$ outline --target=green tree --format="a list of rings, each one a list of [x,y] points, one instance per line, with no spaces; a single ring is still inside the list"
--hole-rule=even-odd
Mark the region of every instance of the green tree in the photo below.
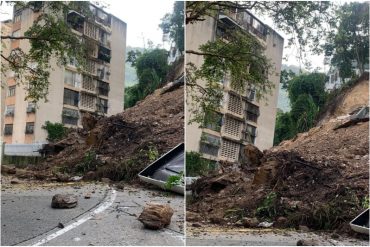
[[[176,46],[182,53],[184,50],[184,2],[182,1],[175,1],[173,9],[173,13],[168,13],[161,19],[162,23],[159,26],[162,30],[164,34],[169,34],[170,39],[174,41],[176,45]]]
[[[282,89],[288,89],[288,85],[289,81],[293,79],[296,75],[293,71],[289,69],[289,70],[284,69],[282,70],[281,71],[280,78],[280,82],[282,85]]]
[[[301,94],[307,94],[311,96],[316,106],[321,107],[323,106],[326,100],[327,95],[325,91],[325,86],[326,78],[325,74],[314,72],[316,73],[302,74],[295,77],[287,83],[289,84],[288,90],[289,98],[292,106]]]
[[[274,137],[274,145],[278,145],[281,141],[293,138],[295,134],[295,126],[293,122],[289,111],[285,113],[280,110],[280,112],[278,109],[276,120],[275,130]]]
[[[50,121],[46,121],[42,128],[46,130],[48,135],[47,139],[50,141],[54,142],[59,140],[63,138],[66,134],[67,132],[67,128],[61,123],[51,123]]]
[[[365,71],[365,64],[369,65],[369,3],[367,2],[360,3],[356,2],[351,2],[343,5],[337,12],[339,23],[336,32],[331,32],[324,47],[325,55],[331,57],[331,64],[339,68],[339,74],[342,79],[346,78],[350,78],[354,76],[353,68],[357,68],[361,74]],[[354,67],[353,61],[356,62]]]
[[[131,107],[135,105],[137,101],[144,99],[145,97],[153,92],[162,85],[165,81],[168,70],[167,58],[168,56],[168,51],[161,49],[156,48],[156,49],[145,50],[142,52],[135,50],[129,52],[128,55],[127,61],[131,63],[135,67],[139,83],[135,85],[125,89],[125,108]]]
[[[30,27],[23,35],[16,37],[12,35],[2,35],[0,40],[28,40],[30,44],[30,50],[23,50],[19,48],[12,51],[9,56],[5,56],[1,51],[2,63],[1,73],[12,71],[17,75],[16,78],[17,83],[23,84],[28,87],[26,98],[31,101],[36,102],[42,99],[47,100],[48,89],[49,85],[49,77],[51,68],[50,61],[55,57],[58,65],[66,65],[72,56],[77,60],[80,67],[84,65],[87,52],[86,47],[81,41],[72,31],[70,27],[78,21],[75,17],[67,20],[67,14],[74,10],[82,14],[87,18],[91,18],[91,12],[89,8],[89,2],[78,1],[74,2],[55,1],[45,2],[29,1],[31,2],[12,2],[17,10],[24,9],[29,9],[34,12],[39,14]]]
[[[315,119],[317,115],[319,109],[316,105],[314,101],[312,96],[308,94],[300,94],[295,102],[292,104],[292,108],[290,114],[292,120],[295,125],[295,132],[298,133],[307,131],[314,126]]]

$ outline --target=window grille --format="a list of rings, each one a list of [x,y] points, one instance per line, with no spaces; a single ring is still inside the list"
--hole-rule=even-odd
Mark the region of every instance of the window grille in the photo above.
[[[104,96],[108,96],[109,90],[110,86],[109,88],[109,83],[104,82],[102,81],[98,81],[98,92],[99,94]]]
[[[224,158],[226,158],[233,161],[237,161],[239,152],[240,145],[237,143],[227,140],[223,139],[222,141],[221,154],[220,156]]]
[[[220,138],[216,136],[205,133],[202,133],[202,135],[200,143],[200,147],[199,152],[217,157],[218,155],[220,143]]]
[[[96,85],[95,87],[95,83],[96,81],[90,76],[84,75],[83,78],[82,88],[83,88],[90,91],[95,91]]]
[[[5,124],[4,129],[4,135],[12,135],[13,129],[13,124]]]
[[[247,103],[246,116],[247,120],[257,123],[258,118],[259,114],[259,107],[250,103],[247,102],[246,105]]]
[[[5,116],[14,116],[15,109],[15,105],[7,105],[5,111]]]
[[[96,101],[96,97],[92,95],[84,93],[82,93],[81,98],[81,106],[91,110],[95,110],[96,108],[95,109]]]
[[[224,128],[225,133],[231,136],[238,138],[240,138],[241,130],[243,122],[235,119],[231,117],[227,116],[225,119],[225,123]]]
[[[8,92],[7,96],[10,97],[15,95],[16,87],[17,86],[11,86],[8,88]]]
[[[25,133],[28,134],[33,134],[34,132],[34,122],[27,122],[26,124],[26,128]]]
[[[229,93],[228,110],[230,111],[237,114],[241,115],[242,113],[242,102],[240,97],[230,94]]]
[[[107,113],[108,107],[108,100],[99,98],[98,97],[97,108],[99,112]]]
[[[78,111],[73,109],[63,108],[62,115],[62,123],[65,124],[77,125],[78,123],[79,116],[79,112]]]
[[[75,91],[71,90],[65,88],[64,91],[64,98],[63,103],[68,105],[77,106],[78,106],[79,98],[79,93]]]

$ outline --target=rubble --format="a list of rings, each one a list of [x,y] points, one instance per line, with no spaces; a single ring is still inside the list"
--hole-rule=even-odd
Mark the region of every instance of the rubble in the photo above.
[[[140,215],[138,219],[138,220],[142,222],[146,228],[152,229],[155,230],[161,229],[170,224],[171,223],[171,219],[174,212],[172,208],[168,205],[152,204],[148,204]]]
[[[158,157],[183,141],[184,133],[184,102],[183,85],[161,95],[162,89],[157,90],[133,107],[126,110],[122,113],[108,117],[96,117],[91,114],[86,114],[83,123],[84,129],[70,130],[68,134],[63,140],[50,144],[46,147],[52,155],[47,157],[46,161],[41,165],[31,168],[36,171],[47,171],[58,177],[61,182],[67,180],[66,176],[82,176],[84,180],[99,180],[103,178],[108,178],[113,181],[130,180],[137,178],[137,174],[151,162],[153,154]]]
[[[69,208],[73,208],[77,206],[77,196],[76,196],[72,194],[57,194],[52,197],[51,207],[54,208],[62,208],[60,209]]]
[[[239,170],[226,172],[221,170],[200,178],[192,185],[192,193],[193,199],[187,205],[187,211],[200,217],[196,221],[214,222],[214,218],[222,219],[230,224],[236,225],[245,217],[250,219],[256,217],[259,222],[267,221],[274,223],[273,227],[297,228],[301,225],[313,230],[335,230],[341,233],[351,233],[349,222],[363,210],[363,203],[369,195],[368,173],[369,151],[369,127],[367,123],[360,123],[344,128],[332,130],[339,124],[347,120],[336,120],[327,122],[304,133],[299,134],[294,139],[283,142],[279,145],[263,152],[263,157],[254,160],[257,164],[245,166],[241,165]],[[254,227],[254,224],[246,223],[247,227]],[[256,169],[244,169],[254,165]]]

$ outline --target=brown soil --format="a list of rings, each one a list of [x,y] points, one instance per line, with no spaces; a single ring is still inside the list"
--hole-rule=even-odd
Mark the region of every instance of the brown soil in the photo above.
[[[137,174],[149,164],[151,156],[156,157],[168,151],[183,141],[184,133],[184,92],[183,86],[173,91],[161,95],[161,89],[157,90],[135,106],[126,110],[122,113],[109,117],[99,119],[94,123],[95,120],[89,121],[94,124],[85,123],[84,126],[90,126],[88,128],[72,131],[64,140],[52,145],[56,154],[48,158],[42,166],[33,167],[33,169],[52,174],[66,173],[83,175],[87,173],[89,178],[94,179],[105,177],[115,180],[120,180],[124,179],[129,180],[137,177]]]
[[[298,227],[304,225],[316,230],[335,230],[343,232],[349,232],[349,222],[363,210],[363,203],[369,194],[369,168],[368,164],[369,158],[369,129],[368,122],[333,131],[335,127],[340,124],[339,120],[333,120],[302,134],[298,135],[295,139],[283,142],[278,146],[264,152],[260,165],[254,168],[219,174],[215,173],[199,179],[193,186],[193,199],[187,207],[194,219],[198,217],[205,221],[220,224],[227,224],[241,225],[243,217],[256,217],[261,221],[275,222],[274,226],[278,226],[277,219],[284,222],[281,217],[288,219],[285,224],[278,227]]]

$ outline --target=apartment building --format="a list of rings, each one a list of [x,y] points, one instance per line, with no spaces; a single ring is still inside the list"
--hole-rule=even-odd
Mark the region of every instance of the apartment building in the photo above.
[[[91,112],[109,116],[123,111],[124,80],[126,38],[126,23],[114,16],[91,4],[90,9],[93,15],[88,18],[77,12],[71,10],[66,17],[71,26],[72,31],[84,41],[89,47],[89,57],[81,73],[77,69],[75,59],[71,58],[69,64],[65,66],[59,66],[54,58],[50,62],[52,68],[50,72],[48,102],[40,101],[37,106],[25,100],[26,93],[25,85],[16,85],[15,73],[11,73],[6,77],[7,89],[5,101],[3,139],[7,143],[30,143],[45,142],[47,135],[46,131],[42,128],[46,121],[62,123],[67,127],[81,127],[81,120],[83,112]],[[33,23],[41,11],[14,7],[12,30],[14,36],[23,35]],[[12,51],[19,48],[26,52],[31,48],[28,40],[12,40],[10,46]]]
[[[216,123],[203,126],[196,124],[187,125],[186,138],[186,150],[200,152],[204,158],[216,161],[225,161],[233,163],[238,163],[242,158],[241,149],[248,143],[252,143],[262,150],[267,149],[273,146],[273,142],[280,76],[284,39],[275,31],[247,11],[234,12],[230,11],[229,13],[219,13],[217,18],[208,18],[186,26],[186,44],[187,50],[198,50],[199,46],[207,42],[220,38],[225,28],[233,27],[237,26],[245,31],[250,33],[256,37],[265,48],[265,55],[272,61],[274,71],[269,75],[269,80],[273,82],[275,86],[271,95],[266,95],[267,99],[258,101],[255,96],[255,91],[251,88],[247,88],[245,92],[240,94],[230,86],[230,80],[225,75],[225,79],[219,83],[223,85],[224,96],[222,106],[217,113],[219,118]],[[187,63],[190,62],[199,67],[203,62],[203,57],[190,54],[187,58]],[[187,105],[192,105],[191,99],[188,99]],[[187,115],[188,120],[190,116],[188,110]],[[198,83],[205,85],[201,80]]]

